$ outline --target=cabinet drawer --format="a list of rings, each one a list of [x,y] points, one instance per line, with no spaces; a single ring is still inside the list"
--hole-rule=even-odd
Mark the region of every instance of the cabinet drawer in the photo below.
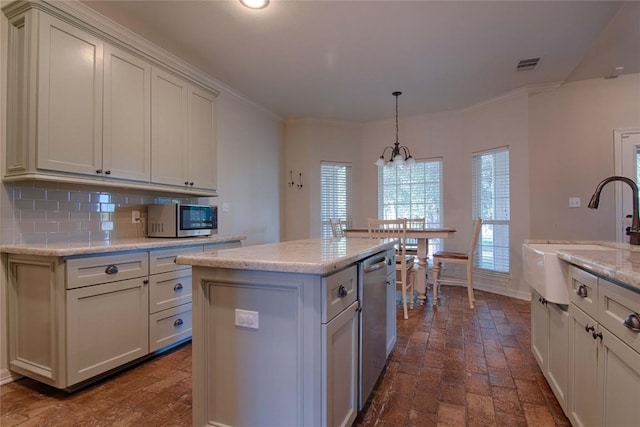
[[[147,276],[149,271],[148,252],[130,253],[72,259],[66,260],[66,289],[72,289],[80,287],[129,279]]]
[[[150,255],[149,264],[150,274],[154,274],[167,272],[191,267],[187,265],[179,265],[174,262],[177,256],[204,252],[202,244],[197,246],[193,246],[178,248],[151,250]]]
[[[190,266],[185,266],[189,268],[176,271],[150,276],[150,305],[149,309],[150,313],[155,313],[166,309],[175,307],[186,303],[190,303],[192,298],[192,279]]]
[[[190,303],[178,307],[151,314],[149,318],[149,339],[150,351],[152,352],[192,336],[192,306]]]
[[[624,326],[623,321],[630,315],[638,315],[640,312],[640,294],[631,291],[600,278],[599,285],[599,322],[606,328],[625,343],[640,353],[640,332],[636,332]]]
[[[597,311],[598,296],[598,281],[597,277],[585,271],[575,267],[571,267],[571,273],[569,295],[570,301],[585,312],[597,320],[598,310]]]
[[[357,272],[356,265],[348,268],[327,277],[322,278],[323,310],[322,322],[326,323],[346,308],[357,299]]]

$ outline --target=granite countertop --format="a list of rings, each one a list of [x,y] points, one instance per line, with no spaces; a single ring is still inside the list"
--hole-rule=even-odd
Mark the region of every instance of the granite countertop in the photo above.
[[[227,249],[209,253],[177,256],[176,263],[204,267],[296,273],[325,275],[346,267],[371,255],[393,247],[395,240],[391,239],[349,238],[321,238],[313,239],[290,241],[231,249]]]
[[[64,242],[45,244],[34,244],[4,245],[0,246],[0,252],[15,254],[43,256],[69,256],[135,250],[155,249],[159,248],[174,247],[219,243],[242,240],[246,240],[246,235],[214,235],[205,237],[173,238],[142,238],[116,239],[108,241],[90,242]]]
[[[591,250],[569,249],[558,249],[557,254],[558,258],[565,261],[590,271],[597,275],[616,282],[624,284],[640,293],[640,248],[636,246],[632,248],[625,248],[620,246],[621,244],[610,245],[603,243],[598,243],[604,246],[615,248],[610,250]]]

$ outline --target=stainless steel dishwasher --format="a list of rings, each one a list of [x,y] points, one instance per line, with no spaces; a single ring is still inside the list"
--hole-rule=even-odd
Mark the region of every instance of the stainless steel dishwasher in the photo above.
[[[359,396],[359,409],[363,408],[386,363],[387,293],[386,279],[387,275],[387,267],[390,261],[383,252],[366,259],[359,263],[358,280],[358,293],[361,307],[360,318],[360,344],[359,367],[360,373]]]

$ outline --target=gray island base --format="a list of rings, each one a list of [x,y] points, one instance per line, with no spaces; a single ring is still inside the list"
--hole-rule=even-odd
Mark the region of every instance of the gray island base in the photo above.
[[[396,338],[394,241],[362,238],[333,238],[295,241],[246,247],[178,257],[177,263],[193,265],[193,426],[350,426],[366,401],[367,387],[362,391],[362,373],[376,372],[374,381],[381,372]],[[371,366],[370,360],[383,360],[375,367]]]

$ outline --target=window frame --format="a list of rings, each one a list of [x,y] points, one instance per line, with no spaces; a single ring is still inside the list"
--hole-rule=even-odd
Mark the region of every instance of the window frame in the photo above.
[[[406,166],[390,168],[386,166],[384,167],[378,167],[378,199],[377,206],[379,219],[398,219],[399,212],[397,207],[400,203],[386,203],[385,198],[385,184],[384,180],[386,171],[395,171],[397,181],[397,173],[402,170],[410,172],[420,165],[438,164],[438,177],[437,182],[427,179],[427,170],[425,170],[424,180],[420,181],[413,181],[410,177],[408,183],[400,183],[400,185],[423,185],[426,194],[426,187],[436,185],[438,194],[438,201],[434,208],[429,206],[433,206],[433,204],[427,203],[426,197],[424,202],[416,202],[415,205],[425,205],[423,209],[419,212],[414,212],[412,200],[409,204],[408,214],[401,217],[414,218],[418,218],[425,217],[426,227],[438,228],[442,227],[443,221],[443,204],[444,200],[443,195],[443,176],[444,162],[442,157],[434,157],[430,158],[416,159],[416,164],[411,167]],[[442,250],[443,246],[442,239],[429,239],[428,256],[431,257],[433,253]],[[393,214],[387,211],[386,205],[396,205]],[[433,212],[438,216],[437,221],[432,220]],[[397,196],[397,188],[399,183],[395,182]],[[432,214],[430,216],[428,210],[432,210]]]
[[[483,222],[474,259],[474,268],[500,275],[510,276],[511,270],[510,240],[511,230],[510,151],[508,145],[487,150],[472,153],[472,206],[473,218],[481,217]],[[490,156],[494,163],[489,182],[483,178],[480,162]],[[491,198],[486,200],[481,197],[486,193],[491,193]],[[503,159],[498,159],[497,156],[506,155],[506,166]],[[483,184],[492,187],[482,191]],[[497,164],[497,159],[502,163]]]

